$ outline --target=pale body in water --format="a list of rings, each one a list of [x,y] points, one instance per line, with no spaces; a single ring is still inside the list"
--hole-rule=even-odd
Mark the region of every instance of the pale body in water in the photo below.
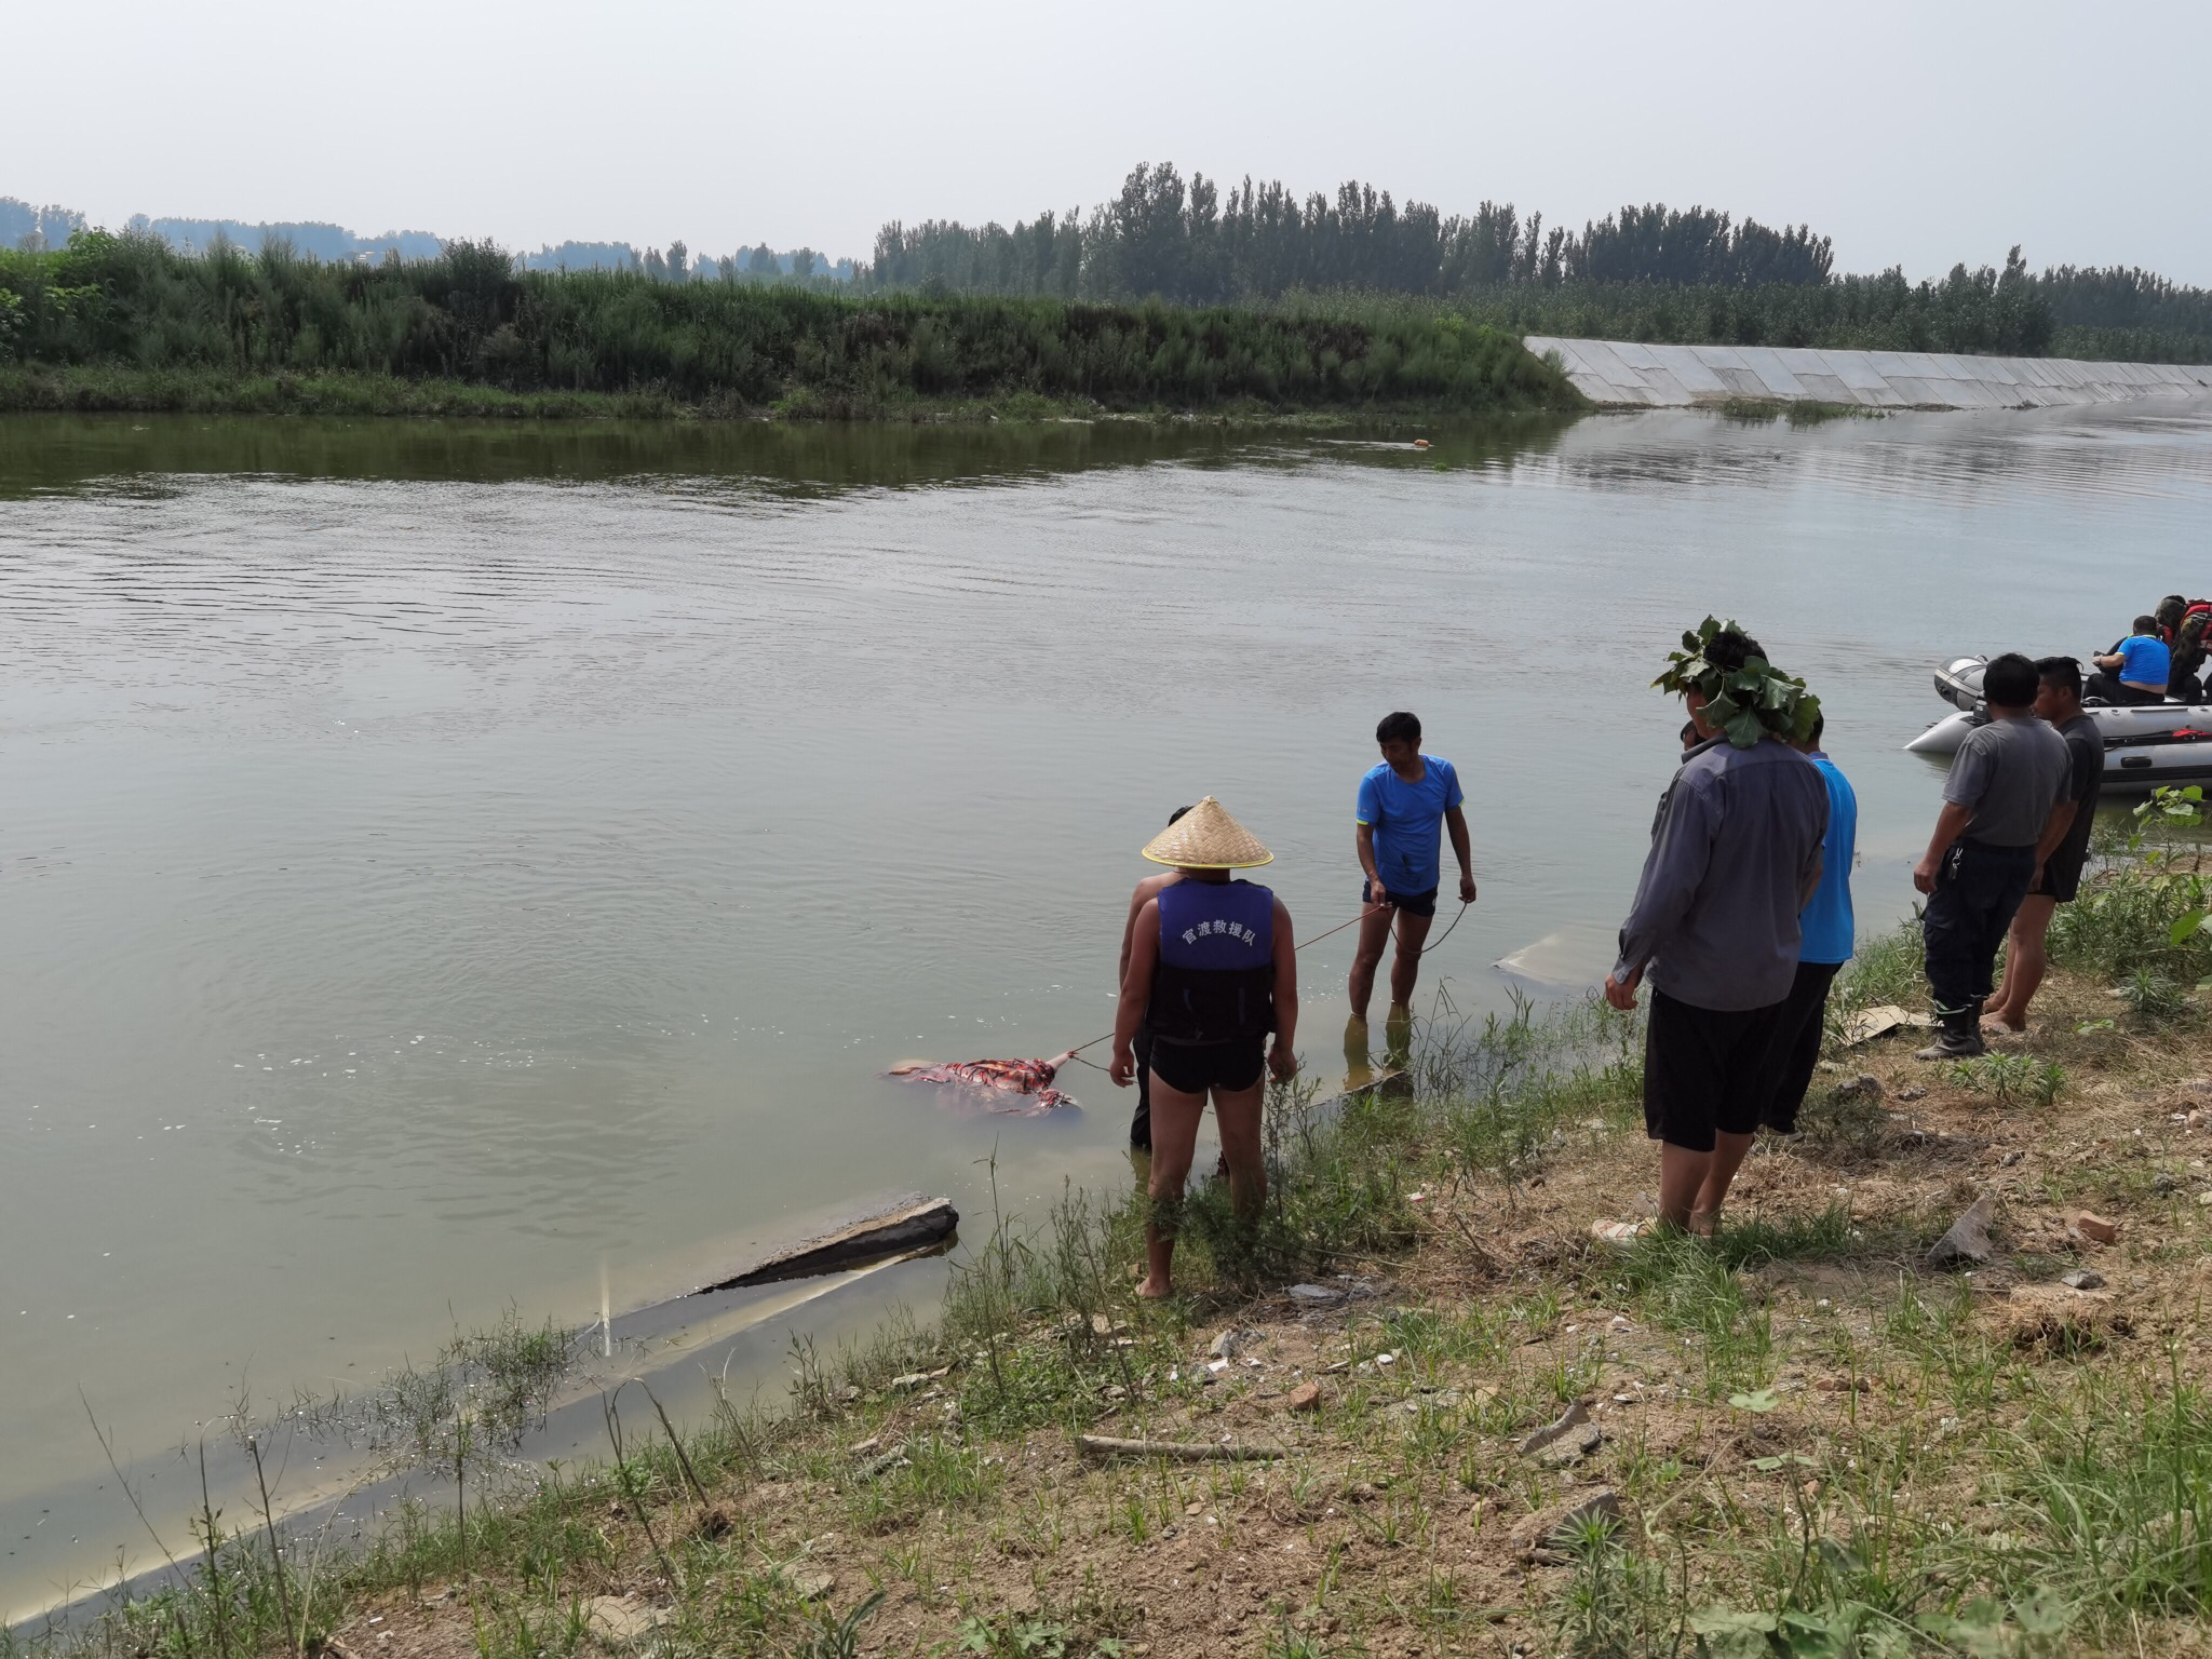
[[[1030,1098],[1027,1105],[986,1105],[983,1109],[1034,1116],[1062,1106],[1076,1107],[1078,1103],[1066,1093],[1051,1086],[1060,1069],[1073,1058],[1073,1049],[1042,1060],[983,1060],[938,1062],[910,1060],[890,1068],[888,1074],[910,1081],[968,1087],[991,1094],[1011,1094]]]

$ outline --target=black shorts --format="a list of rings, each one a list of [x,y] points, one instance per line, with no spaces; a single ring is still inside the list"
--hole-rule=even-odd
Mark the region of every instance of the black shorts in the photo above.
[[[1791,991],[1778,1010],[1768,1053],[1766,1085],[1759,1117],[1763,1126],[1784,1134],[1796,1133],[1797,1115],[1815,1071],[1825,1032],[1825,1017],[1830,990],[1842,964],[1799,962]]]
[[[1148,1152],[1152,1149],[1150,1086],[1152,1038],[1149,1027],[1141,1025],[1131,1042],[1135,1065],[1136,1103],[1130,1128],[1130,1140],[1133,1147]]]
[[[1264,1037],[1258,1036],[1201,1043],[1174,1042],[1154,1036],[1151,1056],[1151,1070],[1157,1083],[1180,1092],[1204,1096],[1210,1089],[1232,1092],[1246,1090],[1260,1080],[1264,1068]]]
[[[2045,861],[2039,884],[2031,888],[2029,896],[2049,897],[2057,903],[2071,903],[2077,896],[2088,852],[2086,839],[2077,846],[2071,836]]]
[[[1716,1146],[1716,1132],[1749,1135],[1756,1130],[1771,1086],[1768,1054],[1784,1004],[1749,1011],[1714,1011],[1682,1002],[1655,988],[1652,993],[1645,1047],[1644,1097],[1648,1136],[1694,1152],[1710,1152]]]
[[[1438,889],[1433,886],[1423,892],[1409,894],[1385,889],[1385,896],[1392,907],[1411,915],[1431,918],[1436,914]],[[1361,898],[1363,905],[1376,902],[1370,896],[1372,884],[1364,882]]]

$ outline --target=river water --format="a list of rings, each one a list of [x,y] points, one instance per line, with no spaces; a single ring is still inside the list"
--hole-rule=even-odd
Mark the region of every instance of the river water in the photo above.
[[[1109,1029],[1119,921],[1140,847],[1175,805],[1211,792],[1275,849],[1269,880],[1308,933],[1355,914],[1351,800],[1382,713],[1411,707],[1465,780],[1483,899],[1425,970],[1463,1009],[1500,1006],[1513,981],[1491,964],[1531,945],[1555,995],[1601,974],[1681,717],[1646,685],[1683,626],[1732,612],[1824,696],[1831,750],[1860,790],[1862,927],[1903,915],[1936,775],[1899,746],[1938,714],[1928,669],[1960,650],[2100,648],[2163,592],[2211,587],[2212,410],[2168,405],[1988,416],[1908,415],[1794,429],[1681,411],[1434,434],[1437,447],[1180,429],[521,428],[131,419],[0,421],[0,1606],[18,1613],[151,1552],[115,1495],[85,1401],[131,1460],[182,1445],[238,1399],[359,1384],[504,1310],[575,1322],[664,1297],[859,1196],[923,1188],[988,1213],[988,1159],[1008,1208],[1034,1215],[1060,1187],[1122,1181],[1126,1103],[1097,1072],[1071,1072],[1082,1110],[1038,1121],[961,1115],[879,1073],[898,1058],[1048,1054]],[[1303,1048],[1321,1072],[1340,1063],[1347,933],[1308,952]],[[927,1307],[939,1265],[904,1281]]]

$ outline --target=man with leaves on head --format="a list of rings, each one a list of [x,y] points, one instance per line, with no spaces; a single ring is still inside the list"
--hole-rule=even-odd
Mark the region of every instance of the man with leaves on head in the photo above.
[[[1737,624],[1708,618],[1684,641],[1654,686],[1682,697],[1700,740],[1687,750],[1659,806],[1650,851],[1604,993],[1616,1009],[1633,1008],[1638,987],[1648,976],[1653,992],[1646,1036],[1644,1099],[1648,1135],[1662,1142],[1659,1218],[1662,1226],[1711,1233],[1735,1173],[1750,1146],[1769,1090],[1767,1057],[1782,1007],[1797,976],[1801,912],[1819,885],[1830,805],[1827,787],[1814,763],[1790,744],[1810,738],[1820,708],[1802,682],[1779,672]]]

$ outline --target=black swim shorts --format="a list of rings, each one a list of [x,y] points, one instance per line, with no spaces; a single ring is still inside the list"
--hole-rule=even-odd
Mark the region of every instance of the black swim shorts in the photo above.
[[[1716,1146],[1716,1132],[1747,1135],[1756,1131],[1771,1085],[1768,1054],[1784,1005],[1746,1011],[1715,1011],[1685,1003],[1653,988],[1648,1020],[1644,1083],[1647,1136],[1694,1152],[1710,1152]]]
[[[1392,907],[1411,915],[1431,918],[1437,912],[1438,888],[1431,887],[1424,892],[1409,894],[1385,889],[1386,898]],[[1370,897],[1371,884],[1363,883],[1361,903],[1367,904],[1376,902]]]
[[[1248,1089],[1261,1079],[1264,1066],[1264,1038],[1258,1036],[1201,1043],[1175,1042],[1154,1036],[1151,1057],[1151,1070],[1157,1083],[1180,1092],[1203,1095],[1212,1089],[1232,1093]]]
[[[2030,890],[2030,896],[2049,897],[2057,903],[2069,903],[2076,898],[2087,854],[2087,836],[2077,842],[2070,834],[2044,864],[2039,884]]]
[[[1136,1102],[1130,1128],[1130,1143],[1133,1147],[1147,1152],[1152,1151],[1150,1089],[1152,1069],[1152,1036],[1149,1027],[1141,1025],[1131,1042],[1135,1065]]]
[[[1800,960],[1790,992],[1778,1010],[1767,1060],[1767,1084],[1759,1115],[1762,1126],[1784,1134],[1796,1133],[1797,1115],[1815,1072],[1825,1031],[1827,996],[1842,964],[1807,963]]]

